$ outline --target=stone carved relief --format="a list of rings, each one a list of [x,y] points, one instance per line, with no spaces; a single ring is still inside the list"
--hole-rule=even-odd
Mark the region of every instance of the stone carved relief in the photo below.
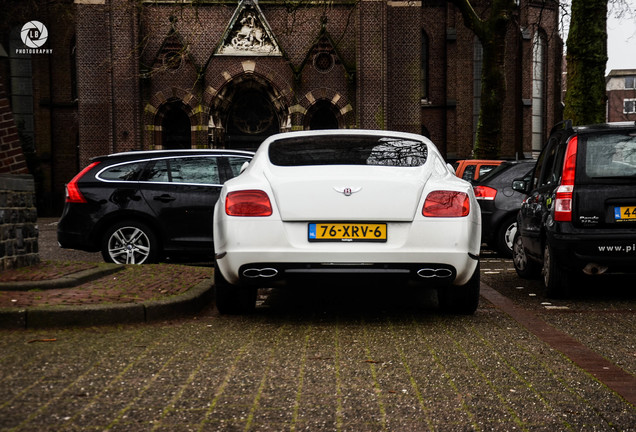
[[[222,55],[239,55],[243,56],[247,55],[260,56],[280,56],[281,52],[272,35],[268,25],[257,6],[252,4],[243,8],[238,15],[238,18],[232,21],[226,32],[226,36],[221,47],[218,49],[217,54]]]

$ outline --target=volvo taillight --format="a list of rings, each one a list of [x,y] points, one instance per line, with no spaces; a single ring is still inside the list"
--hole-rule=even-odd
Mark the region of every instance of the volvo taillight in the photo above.
[[[474,189],[475,196],[477,200],[494,200],[497,194],[497,190],[493,188],[485,186],[475,186]]]
[[[467,193],[455,191],[432,191],[426,198],[422,211],[423,216],[430,217],[463,217],[468,215],[470,211],[470,201]]]
[[[569,222],[572,220],[573,198],[578,142],[577,135],[569,141],[564,161],[561,184],[556,191],[554,209],[554,217],[555,221],[564,222]]]
[[[227,194],[225,202],[225,210],[227,215],[232,216],[257,217],[263,217],[272,215],[272,207],[267,193],[261,190],[242,190],[240,191],[234,191]]]
[[[87,203],[86,199],[81,192],[78,185],[78,181],[89,171],[94,167],[100,163],[98,162],[93,162],[88,166],[78,173],[66,186],[66,203]]]

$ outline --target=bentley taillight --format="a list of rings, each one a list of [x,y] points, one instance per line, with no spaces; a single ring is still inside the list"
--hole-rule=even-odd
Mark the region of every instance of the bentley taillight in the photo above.
[[[463,217],[468,215],[470,211],[470,201],[467,193],[455,191],[432,191],[426,198],[422,211],[423,216],[430,217]]]
[[[272,215],[272,207],[267,193],[261,190],[242,190],[240,191],[234,191],[227,194],[225,202],[225,210],[227,215],[232,216],[255,217],[263,217]]]
[[[86,199],[81,192],[78,185],[78,181],[89,171],[94,167],[100,163],[98,162],[94,162],[86,167],[75,176],[66,186],[66,203],[87,203]]]
[[[556,191],[554,209],[554,220],[561,222],[569,222],[572,220],[573,200],[574,185],[576,166],[576,161],[578,145],[578,140],[576,136],[569,141],[564,161],[561,184]]]

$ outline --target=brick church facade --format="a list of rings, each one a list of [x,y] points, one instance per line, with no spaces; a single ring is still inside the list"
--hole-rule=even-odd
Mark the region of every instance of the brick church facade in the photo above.
[[[465,27],[460,12],[445,0],[400,1],[382,0],[337,0],[325,1],[219,0],[180,1],[160,0],[74,0],[72,22],[48,22],[50,35],[68,33],[69,24],[76,32],[66,39],[73,52],[71,70],[61,80],[76,86],[76,117],[56,122],[57,129],[66,121],[67,141],[77,143],[77,153],[69,151],[71,144],[59,149],[65,161],[58,160],[54,143],[51,159],[58,177],[51,183],[52,195],[60,197],[65,182],[93,156],[128,150],[207,147],[254,148],[267,136],[277,132],[326,128],[363,128],[407,131],[428,135],[448,159],[470,158],[479,111],[481,67],[480,46],[474,34]],[[528,157],[538,150],[549,128],[561,117],[561,71],[562,43],[558,35],[558,2],[551,0],[521,0],[507,33],[506,94],[502,158]]]

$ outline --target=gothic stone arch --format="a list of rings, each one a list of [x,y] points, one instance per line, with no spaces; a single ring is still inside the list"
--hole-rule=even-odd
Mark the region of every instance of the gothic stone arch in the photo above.
[[[144,125],[145,129],[144,148],[153,149],[164,149],[163,136],[163,125],[165,117],[169,110],[177,105],[183,110],[190,120],[191,133],[190,148],[203,148],[207,147],[206,131],[207,127],[207,120],[200,114],[203,110],[200,104],[200,99],[193,94],[187,91],[173,87],[156,93],[147,104],[144,110]]]
[[[210,85],[205,92],[204,101],[210,107],[209,114],[208,132],[210,141],[213,147],[224,148],[230,146],[248,148],[273,133],[282,132],[291,130],[291,120],[289,112],[291,89],[282,83],[286,82],[279,76],[264,68],[256,72],[256,61],[246,61],[241,64],[241,68],[232,73],[226,71],[219,75],[224,79],[217,83],[218,90]],[[241,119],[235,117],[246,111],[240,109],[241,101],[250,96],[257,102],[246,117],[252,117]],[[237,144],[238,135],[242,135],[248,143],[243,146]]]
[[[294,130],[307,130],[311,128],[312,120],[315,120],[315,116],[325,109],[329,109],[333,114],[337,122],[337,127],[342,129],[349,128],[355,128],[355,117],[353,112],[353,108],[345,96],[329,88],[321,88],[308,92],[292,109]]]

